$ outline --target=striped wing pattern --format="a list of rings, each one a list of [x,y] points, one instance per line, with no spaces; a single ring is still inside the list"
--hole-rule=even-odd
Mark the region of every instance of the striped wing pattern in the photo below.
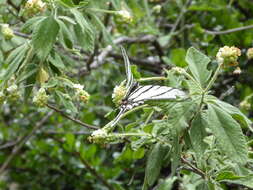
[[[165,86],[153,85],[147,85],[143,86],[139,86],[134,90],[131,92],[127,98],[127,103],[124,105],[122,105],[122,108],[128,110],[132,109],[132,108],[142,104],[146,101],[149,100],[173,100],[178,98],[182,98],[186,97],[186,93],[181,90],[174,88]]]

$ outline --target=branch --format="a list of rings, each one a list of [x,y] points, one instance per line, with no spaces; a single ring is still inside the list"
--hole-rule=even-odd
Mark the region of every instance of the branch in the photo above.
[[[58,131],[49,130],[47,131],[43,131],[40,133],[47,134],[58,135],[58,134],[62,135],[70,133],[74,135],[91,135],[91,132],[83,131],[68,131],[64,132]]]
[[[169,34],[169,36],[172,36],[175,31],[177,27],[184,15],[187,10],[187,7],[190,6],[190,5],[192,1],[193,0],[187,0],[187,1],[184,6],[183,6],[179,15],[175,23],[174,23],[172,28]]]
[[[116,39],[113,42],[114,45],[118,45],[124,43],[132,44],[133,43],[145,43],[154,42],[156,39],[157,38],[153,35],[143,35],[145,36],[137,37],[131,37],[123,36]],[[104,48],[98,56],[94,57],[94,61],[91,63],[90,68],[91,69],[95,69],[99,67],[105,63],[105,60],[106,58],[113,49],[113,47],[112,45],[109,45],[105,48]],[[82,75],[82,74],[87,72],[87,69],[84,67],[80,69],[78,75]]]
[[[219,35],[231,33],[240,31],[249,29],[253,29],[253,25],[250,25],[246,26],[235,28],[222,31],[214,31],[206,30],[205,28],[205,32],[208,34],[215,35]]]
[[[51,111],[38,122],[36,123],[34,128],[26,135],[23,136],[20,141],[19,144],[16,145],[13,149],[11,153],[7,158],[3,164],[0,169],[0,176],[2,175],[4,171],[8,166],[9,164],[15,156],[27,141],[33,136],[35,132],[43,126],[43,125],[53,113],[53,111]]]
[[[46,104],[47,107],[55,111],[56,112],[60,113],[62,116],[82,126],[87,128],[94,129],[99,129],[98,127],[85,123],[84,123],[81,121],[77,119],[73,118],[66,114],[64,112],[53,106],[48,104]]]
[[[199,175],[204,179],[206,179],[206,176],[204,172],[195,166],[193,165],[187,160],[182,157],[181,156],[181,161],[185,164],[189,166],[193,172]]]

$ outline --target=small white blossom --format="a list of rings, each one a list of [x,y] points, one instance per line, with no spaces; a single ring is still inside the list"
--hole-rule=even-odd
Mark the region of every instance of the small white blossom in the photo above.
[[[74,88],[78,90],[83,90],[84,86],[80,84],[73,84],[73,88]]]
[[[10,86],[6,89],[9,94],[15,93],[18,89],[18,86],[15,84],[14,84]]]
[[[41,107],[45,106],[45,105],[48,101],[49,97],[46,92],[44,88],[40,88],[38,92],[36,94],[33,99],[33,101],[37,106]]]
[[[119,10],[121,11],[117,11],[117,13],[124,21],[128,22],[132,22],[133,20],[133,18],[129,11],[125,10]]]
[[[36,14],[40,12],[43,12],[46,8],[46,3],[45,3],[41,0],[28,0],[25,5],[25,9],[27,13],[27,14],[31,16]]]
[[[88,101],[90,96],[89,93],[84,90],[83,91],[84,86],[80,84],[73,84],[73,88],[77,91],[75,93],[75,97],[85,103],[89,102]]]
[[[5,39],[8,40],[12,39],[14,36],[14,32],[13,31],[9,26],[9,24],[3,24],[2,26],[2,30],[1,31]]]
[[[99,130],[94,131],[89,138],[89,141],[96,143],[103,143],[106,139],[108,136],[108,134],[106,130],[102,129],[97,129]]]

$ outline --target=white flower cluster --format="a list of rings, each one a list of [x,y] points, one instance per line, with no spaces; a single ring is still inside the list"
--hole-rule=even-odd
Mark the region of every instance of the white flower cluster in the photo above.
[[[129,11],[122,9],[124,10],[117,11],[116,14],[120,16],[125,22],[132,22],[133,20],[133,18]]]
[[[14,36],[14,32],[13,31],[9,26],[9,24],[3,24],[2,26],[2,30],[1,31],[5,39],[8,40],[12,39]]]
[[[89,93],[84,90],[83,91],[84,86],[80,84],[73,84],[73,88],[75,89],[75,97],[79,99],[81,101],[85,103],[87,103],[90,97]]]
[[[36,94],[33,99],[33,101],[37,106],[42,107],[46,105],[44,104],[47,104],[49,97],[46,92],[46,91],[44,88],[40,88],[38,92]]]
[[[18,86],[15,84],[13,84],[9,86],[6,90],[8,97],[9,100],[14,101],[15,101],[20,98],[20,93],[18,89]]]
[[[238,63],[237,61],[239,56],[241,56],[241,50],[239,48],[232,46],[233,47],[225,46],[221,48],[220,48],[216,56],[218,63],[223,65],[226,66],[234,66],[238,65]]]
[[[89,141],[96,143],[100,143],[104,142],[108,135],[107,131],[103,129],[99,129],[95,131],[94,131],[89,138]]]
[[[127,91],[126,87],[124,86],[124,82],[122,82],[119,86],[115,86],[114,91],[113,89],[112,99],[115,104],[115,105],[119,106],[121,104],[122,100],[124,97]]]
[[[41,0],[28,0],[25,5],[25,8],[28,15],[34,15],[40,12],[43,12],[46,8],[46,3],[45,3]]]

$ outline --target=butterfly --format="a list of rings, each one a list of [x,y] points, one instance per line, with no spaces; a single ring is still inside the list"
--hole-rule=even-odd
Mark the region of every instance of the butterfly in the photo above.
[[[126,89],[127,89],[126,93],[121,102],[121,104],[119,108],[120,110],[118,114],[112,122],[112,125],[115,125],[120,119],[123,113],[134,108],[143,104],[148,101],[163,100],[174,100],[187,98],[187,96],[185,92],[179,89],[171,87],[166,86],[152,85],[139,85],[139,83],[134,80],[133,75],[131,71],[130,62],[126,53],[125,48],[121,47],[122,54],[124,59],[125,66],[127,79],[126,82]]]

